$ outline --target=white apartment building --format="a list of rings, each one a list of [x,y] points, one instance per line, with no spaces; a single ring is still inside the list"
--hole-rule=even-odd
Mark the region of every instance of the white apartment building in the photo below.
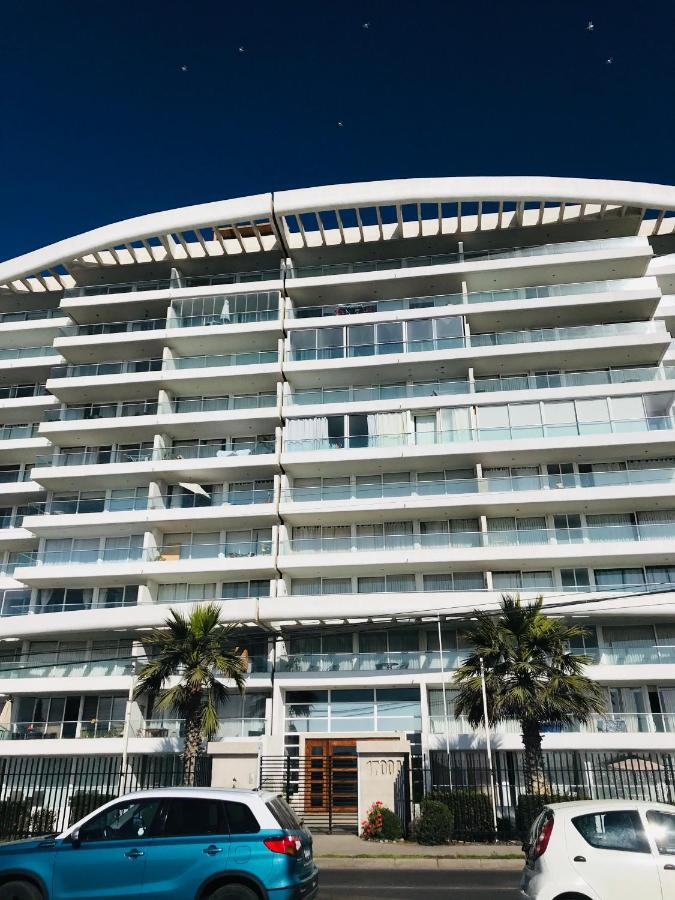
[[[495,609],[502,592],[543,595],[549,612],[583,622],[589,630],[578,648],[594,659],[588,673],[607,690],[608,712],[584,727],[546,733],[545,749],[674,749],[675,736],[675,187],[623,182],[525,177],[417,179],[324,187],[253,196],[153,214],[106,226],[0,264],[0,756],[178,752],[182,724],[128,699],[147,630],[162,623],[171,608],[214,597],[252,655],[247,691],[226,706],[218,739],[228,745],[256,741],[262,754],[305,753],[374,736],[406,735],[418,753],[482,747],[484,737],[454,715],[451,676],[464,652],[461,630],[475,608]],[[518,726],[497,725],[492,741],[503,750],[520,748]]]

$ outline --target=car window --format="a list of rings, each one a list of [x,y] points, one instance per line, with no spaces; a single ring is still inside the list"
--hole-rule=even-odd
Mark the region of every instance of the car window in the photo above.
[[[141,837],[150,837],[155,836],[159,809],[161,803],[160,799],[121,802],[95,816],[79,828],[79,838],[81,842],[85,842],[105,840],[123,840]]]
[[[275,797],[265,804],[281,827],[287,830],[294,831],[301,830],[302,826],[291,807],[281,797]]]
[[[651,853],[649,844],[638,812],[634,810],[613,810],[603,813],[593,813],[572,818],[573,825],[590,846],[601,849],[645,853]]]
[[[162,837],[172,837],[210,835],[228,835],[228,828],[222,801],[214,799],[202,798],[181,797],[170,799],[166,802],[164,824],[162,831]]]
[[[647,817],[649,831],[655,841],[659,854],[664,855],[675,855],[675,814],[671,814],[658,810],[648,810]]]
[[[224,804],[231,834],[250,834],[260,832],[260,826],[254,815],[248,806],[242,803],[226,801]]]

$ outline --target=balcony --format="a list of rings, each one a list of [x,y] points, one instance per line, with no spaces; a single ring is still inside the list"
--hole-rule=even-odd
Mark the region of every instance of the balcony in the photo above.
[[[383,341],[376,343],[354,344],[289,350],[290,361],[307,361],[365,357],[395,354],[406,354],[462,348],[466,349],[596,339],[604,339],[620,336],[641,336],[668,337],[661,321],[616,323],[562,327],[550,327],[513,331],[482,333],[464,337],[448,337],[418,340]]]
[[[0,313],[0,324],[19,323],[56,318],[67,317],[63,310],[58,308],[20,310],[8,312]]]
[[[47,740],[103,738],[123,738],[125,724],[123,720],[84,720],[73,721],[49,723],[39,722],[16,722],[4,726],[0,725],[0,740]]]
[[[646,288],[642,281],[634,279],[602,280],[601,281],[538,286],[469,292],[465,295],[461,293],[453,293],[395,299],[367,300],[359,302],[337,303],[323,305],[290,307],[287,314],[292,318],[317,318],[350,315],[358,315],[394,311],[404,311],[460,305],[475,304],[509,303],[515,301],[525,301],[567,296],[582,296],[599,293],[625,293]],[[659,291],[657,285],[654,294],[658,298]]]
[[[675,467],[664,467],[651,469],[617,470],[600,471],[586,474],[568,473],[560,475],[530,475],[448,480],[389,483],[384,484],[323,486],[292,488],[282,491],[281,498],[285,502],[317,504],[326,501],[378,500],[405,497],[448,496],[483,493],[507,493],[527,491],[558,491],[564,489],[586,489],[632,485],[675,484]]]
[[[441,654],[437,651],[392,651],[376,653],[315,653],[293,654],[279,658],[277,662],[277,671],[285,673],[328,672],[396,672],[400,671],[429,672],[437,672],[455,670],[467,653],[460,651],[444,651],[441,666]]]
[[[120,404],[116,402],[100,403],[93,403],[81,405],[64,406],[46,410],[42,421],[49,422],[77,421],[157,415],[158,409],[157,400],[140,400],[138,401],[130,401]]]
[[[32,665],[26,661],[10,663],[0,662],[0,680],[7,678],[14,679],[35,679],[75,677],[87,677],[130,676],[132,671],[130,658],[114,660],[99,660],[46,663],[42,665]]]
[[[671,416],[654,416],[637,419],[571,423],[559,425],[548,425],[508,426],[489,428],[470,427],[457,430],[420,433],[369,435],[353,435],[341,437],[314,438],[285,440],[284,449],[287,453],[332,450],[413,447],[421,448],[437,445],[472,442],[529,440],[543,438],[561,438],[592,435],[617,434],[629,434],[672,431],[675,425]]]
[[[79,325],[76,332],[77,336],[92,336],[109,335],[113,334],[142,332],[165,329],[167,324],[166,316],[163,318],[149,318],[137,320],[132,320],[112,322],[104,322]]]
[[[346,263],[294,267],[287,275],[292,278],[313,278],[334,275],[360,274],[401,269],[437,266],[473,261],[578,253],[585,253],[602,250],[615,250],[644,247],[644,242],[640,238],[622,237],[585,241],[557,243],[532,246],[485,250],[469,250],[462,252],[378,260],[369,260]]]
[[[194,543],[188,544],[168,543],[157,548],[89,549],[78,550],[28,551],[20,554],[21,565],[46,567],[68,565],[88,565],[125,564],[131,562],[153,562],[167,563],[185,560],[208,560],[232,558],[247,558],[270,555],[272,551],[272,540],[262,540],[237,541],[214,543]]]
[[[19,360],[39,360],[40,358],[59,357],[58,351],[50,345],[48,346],[12,348],[0,348],[0,363]],[[44,365],[49,365],[49,359],[45,359]]]
[[[599,369],[527,375],[502,375],[489,377],[479,376],[472,380],[467,377],[424,382],[338,387],[299,388],[292,391],[286,402],[290,405],[316,405],[376,402],[410,398],[425,398],[505,391],[526,391],[585,386],[626,384],[631,383],[664,381],[675,379],[675,365]]]
[[[47,467],[103,465],[127,463],[179,460],[220,459],[270,454],[275,452],[275,440],[259,440],[252,438],[231,449],[223,449],[221,444],[210,445],[178,444],[169,448],[145,448],[126,450],[119,449],[77,450],[62,452],[57,451],[50,456],[38,456],[34,465]]]
[[[69,288],[64,291],[64,298],[74,298],[93,297],[133,292],[175,289],[194,287],[238,284],[281,279],[280,269],[276,269],[245,272],[223,273],[211,275],[181,275],[177,281],[173,281],[169,278],[113,284],[86,285]]]
[[[675,539],[675,522],[671,523],[589,526],[553,529],[522,529],[479,532],[475,531],[361,535],[338,537],[291,538],[285,545],[286,552],[297,553],[371,552],[378,551],[419,551],[450,548],[484,548],[547,545],[592,544],[670,540]]]
[[[575,723],[545,726],[543,730],[544,734],[566,733],[599,734],[675,733],[675,715],[660,713],[608,713],[601,715],[593,716],[588,723]],[[465,717],[451,718],[446,719],[442,716],[432,716],[429,720],[431,734],[442,735],[448,734],[452,736],[469,735],[484,732],[482,727],[474,728]],[[498,735],[521,735],[520,723],[514,720],[494,723],[491,727],[491,733]]]
[[[217,732],[212,740],[218,741],[230,738],[237,738],[258,737],[265,734],[265,718],[221,718]],[[133,729],[133,736],[141,738],[162,738],[183,741],[185,733],[185,724],[183,719],[148,719]]]

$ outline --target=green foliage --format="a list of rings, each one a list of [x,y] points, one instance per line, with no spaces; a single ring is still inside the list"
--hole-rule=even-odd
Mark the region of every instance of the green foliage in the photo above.
[[[99,807],[114,799],[117,795],[94,791],[78,791],[72,795],[69,802],[70,808],[69,821],[69,825],[71,825]]]
[[[483,840],[494,835],[494,827],[491,800],[488,794],[472,789],[437,789],[432,791],[427,795],[427,799],[443,803],[447,806],[453,817],[453,836],[457,839]]]
[[[415,826],[415,835],[418,842],[425,845],[436,845],[449,843],[453,830],[453,817],[448,807],[444,803],[427,799],[421,804],[421,814]]]
[[[518,803],[516,811],[516,825],[517,831],[521,839],[525,840],[529,834],[532,825],[545,806],[551,803],[562,802],[571,798],[565,796],[552,794],[521,794],[518,799]]]
[[[219,606],[214,603],[206,603],[193,607],[186,616],[182,611],[172,609],[162,628],[154,630],[148,638],[144,639],[150,660],[139,672],[135,696],[147,695],[153,699],[157,710],[169,710],[186,721],[186,758],[193,758],[197,748],[190,743],[194,731],[198,730],[201,736],[211,740],[219,726],[218,708],[227,701],[229,694],[219,679],[232,680],[241,693],[244,689],[248,664],[248,653],[237,646],[234,639],[236,627],[221,623]],[[166,683],[176,677],[178,683],[171,687],[165,687]]]
[[[384,807],[381,801],[376,801],[371,806],[367,813],[366,819],[361,823],[362,829],[362,837],[366,840],[399,840],[402,836],[402,827],[398,816],[388,808]]]
[[[10,840],[19,837],[45,834],[55,832],[55,819],[52,811],[42,808],[33,809],[31,799],[0,800],[0,839]]]
[[[542,597],[531,603],[522,603],[519,596],[503,595],[499,615],[484,611],[474,611],[475,623],[463,633],[474,649],[454,675],[458,691],[455,704],[455,716],[466,716],[475,728],[484,720],[480,661],[484,664],[489,717],[492,723],[516,719],[521,724],[525,754],[526,778],[532,787],[543,784],[541,773],[541,731],[543,725],[587,722],[594,713],[602,713],[606,706],[606,697],[602,688],[586,676],[584,669],[591,662],[589,657],[571,652],[570,647],[587,632],[583,626],[544,615]]]
[[[384,806],[381,811],[382,815],[382,824],[381,837],[385,840],[399,840],[403,837],[402,826],[400,820],[394,812]]]

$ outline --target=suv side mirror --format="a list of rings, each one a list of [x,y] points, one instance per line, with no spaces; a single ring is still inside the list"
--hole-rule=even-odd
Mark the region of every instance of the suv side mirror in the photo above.
[[[74,830],[76,831],[71,832],[69,838],[73,848],[78,848],[81,846],[81,842],[80,833],[79,829]]]

